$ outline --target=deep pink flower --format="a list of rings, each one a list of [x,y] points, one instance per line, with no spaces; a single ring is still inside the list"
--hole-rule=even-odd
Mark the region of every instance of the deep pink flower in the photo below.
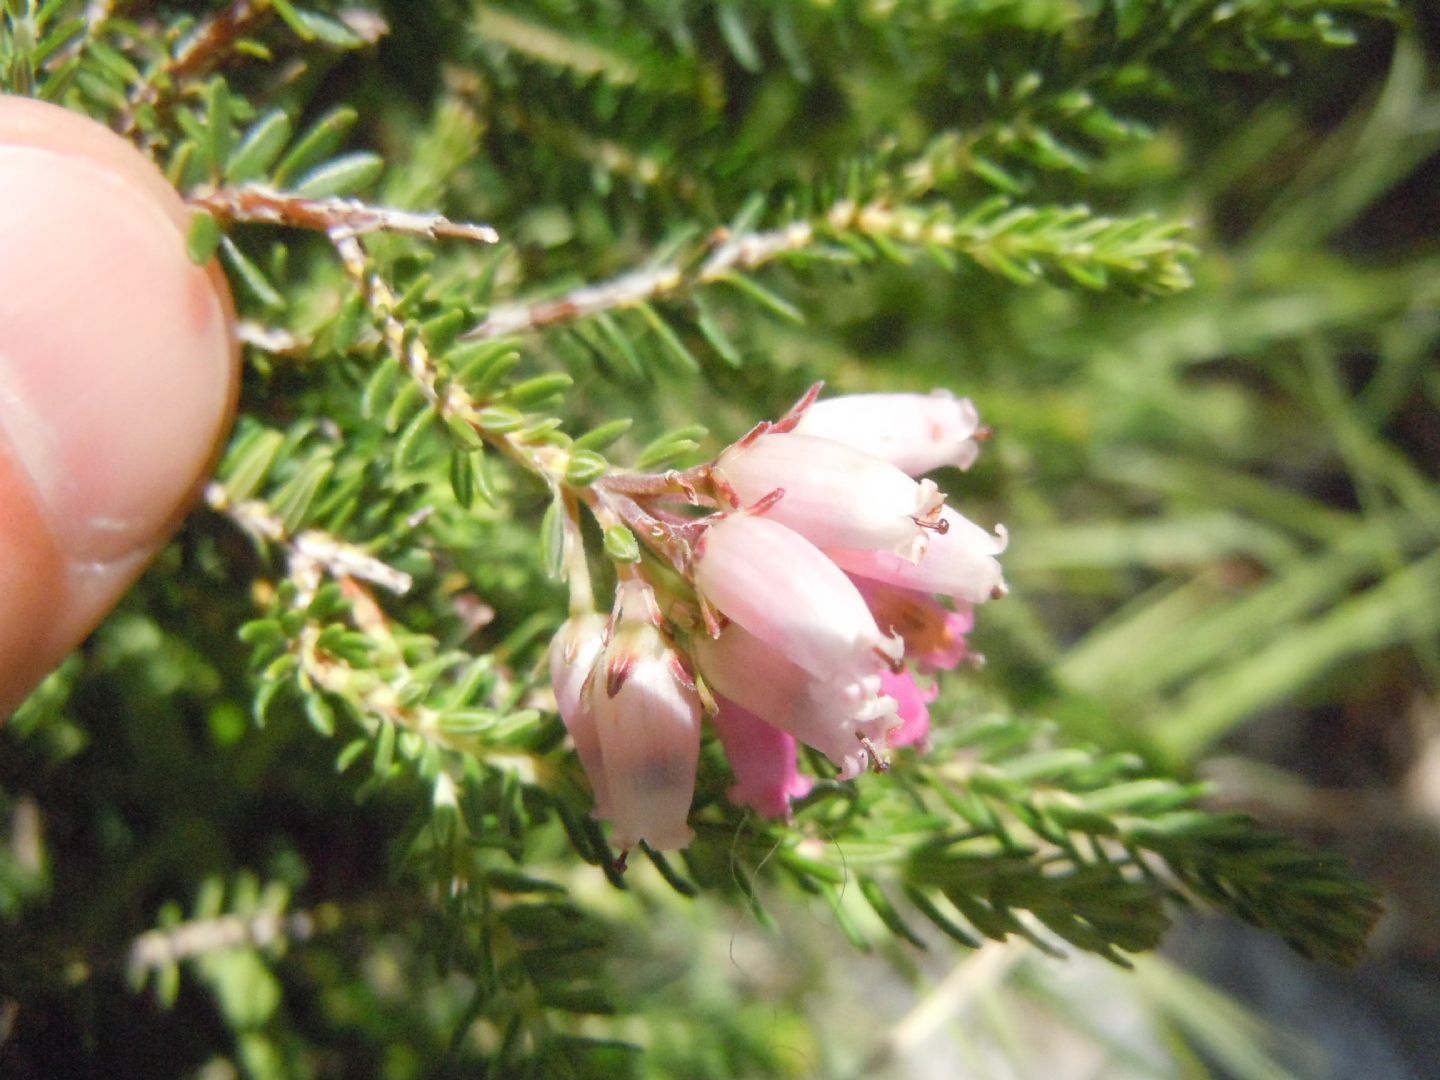
[[[840,770],[840,777],[847,780],[864,770],[869,758],[860,736],[883,747],[886,732],[898,724],[894,701],[882,695],[880,671],[857,675],[815,678],[737,622],[727,627],[717,640],[698,634],[692,644],[695,658],[708,685],[716,692],[826,755]]]
[[[796,770],[796,741],[791,735],[768,723],[737,703],[722,696],[716,696],[718,708],[712,720],[736,778],[736,783],[727,790],[727,797],[735,804],[749,807],[767,817],[789,817],[791,800],[804,797],[813,788],[813,781]]]
[[[916,477],[946,464],[968,470],[978,455],[979,445],[974,436],[979,428],[978,413],[969,398],[957,398],[946,390],[937,390],[928,395],[905,393],[848,395],[816,402],[805,411],[794,432],[838,441],[883,460]]]
[[[898,633],[905,642],[905,658],[923,671],[949,670],[958,666],[968,655],[966,636],[974,627],[973,609],[962,601],[959,611],[950,611],[928,594],[852,575],[852,580],[865,599],[882,630]]]
[[[1007,535],[1003,527],[998,527],[994,536],[947,506],[941,515],[947,531],[933,534],[929,548],[919,563],[911,563],[889,552],[857,549],[827,548],[825,554],[849,573],[923,592],[951,596],[974,605],[1004,594],[1006,589],[1000,564],[995,558],[1006,547]]]
[[[845,573],[804,537],[769,518],[737,511],[709,527],[696,549],[695,582],[707,602],[791,661],[819,678],[854,677],[877,670],[885,661],[898,661],[903,648],[900,638],[881,632],[864,600]]]
[[[571,737],[595,797],[595,816],[605,818],[610,814],[609,797],[594,712],[584,689],[603,647],[606,619],[597,613],[573,615],[558,631],[551,643],[549,657],[551,678],[559,713]]]
[[[732,488],[745,506],[753,505],[778,488],[785,494],[765,516],[795,531],[819,547],[878,549],[913,562],[924,553],[930,533],[921,523],[935,520],[945,499],[932,481],[915,481],[893,465],[832,440],[797,434],[769,433],[734,445],[722,453],[712,469],[715,477]]]
[[[616,844],[627,851],[643,840],[659,851],[684,847],[693,835],[686,823],[693,795],[699,751],[701,706],[691,676],[660,630],[658,609],[651,588],[633,579],[621,582],[619,611],[609,641],[587,688],[597,731]]]
[[[888,732],[888,744],[892,747],[923,744],[928,737],[930,722],[928,704],[938,696],[939,686],[934,684],[922,691],[909,671],[897,673],[886,671],[880,675],[882,690],[895,701],[900,724]]]

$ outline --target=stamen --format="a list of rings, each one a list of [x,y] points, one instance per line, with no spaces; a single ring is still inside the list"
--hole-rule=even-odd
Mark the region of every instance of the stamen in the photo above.
[[[881,756],[873,741],[867,736],[857,732],[856,737],[868,755],[872,766],[875,771],[882,773],[888,772],[891,766],[889,760]]]
[[[918,517],[912,517],[912,521],[921,528],[933,531],[939,535],[946,535],[950,527],[949,520],[943,517],[938,517],[933,520],[929,520]]]
[[[726,618],[718,612],[702,593],[698,598],[702,616],[707,632],[712,640],[719,637],[725,624],[722,620]]]
[[[872,650],[875,655],[890,669],[891,673],[897,675],[902,674],[905,670],[905,664],[903,656],[899,657],[893,657],[887,653],[880,647],[876,646]]]
[[[975,430],[971,438],[978,442],[985,442],[989,440],[993,437],[994,433],[993,429],[988,425],[982,425]]]
[[[628,867],[628,859],[629,851],[627,849],[621,851],[617,858],[615,859],[613,864],[615,869],[618,874],[624,874]]]

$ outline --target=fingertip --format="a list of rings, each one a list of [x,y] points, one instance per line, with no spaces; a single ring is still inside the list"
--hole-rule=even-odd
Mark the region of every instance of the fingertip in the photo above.
[[[47,634],[50,620],[64,585],[64,562],[27,478],[0,435],[0,724],[6,719],[28,691],[60,657],[37,637]]]
[[[43,103],[0,97],[0,460],[7,478],[0,493],[0,623],[0,705],[12,671],[32,680],[88,632],[168,536],[204,480],[233,410],[238,356],[228,289],[216,268],[194,266],[185,247],[187,209],[157,170],[128,143],[87,119]]]

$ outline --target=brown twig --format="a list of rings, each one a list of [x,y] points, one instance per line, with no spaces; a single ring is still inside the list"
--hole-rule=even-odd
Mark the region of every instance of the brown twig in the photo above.
[[[189,197],[190,204],[211,214],[222,222],[268,224],[327,232],[333,237],[343,234],[354,236],[377,231],[422,235],[433,239],[456,238],[485,243],[498,243],[498,232],[488,225],[453,221],[440,214],[405,211],[369,205],[354,199],[336,198],[308,198],[275,190],[263,184],[247,184],[196,193]]]
[[[205,501],[210,508],[225,515],[247,532],[261,540],[282,545],[288,551],[291,575],[303,595],[312,596],[324,574],[338,579],[356,578],[374,583],[398,595],[407,593],[414,583],[410,575],[394,568],[357,547],[319,529],[307,529],[293,535],[288,534],[282,521],[267,504],[259,500],[233,501],[221,483],[213,482],[206,486]]]
[[[115,122],[116,129],[121,135],[132,136],[137,132],[139,112],[145,107],[159,105],[166,90],[179,81],[198,77],[210,71],[228,56],[242,36],[273,11],[271,0],[234,0],[227,8],[199,24],[145,81],[132,89],[126,107]]]
[[[398,299],[384,278],[371,267],[363,246],[355,234],[343,229],[329,233],[345,270],[378,321],[388,350],[405,368],[421,388],[427,400],[435,407],[441,406],[436,382],[439,376],[423,338],[408,334],[405,323],[396,311]]]

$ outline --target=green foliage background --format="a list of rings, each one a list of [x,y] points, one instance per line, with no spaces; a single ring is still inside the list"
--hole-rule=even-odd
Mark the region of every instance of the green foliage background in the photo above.
[[[0,733],[0,1021],[5,1075],[367,1076],[839,1076],[856,1074],[882,1033],[838,1022],[823,988],[856,972],[852,952],[877,950],[905,980],[931,979],[919,955],[1009,938],[1128,961],[1157,944],[1181,901],[1252,920],[1321,960],[1354,961],[1377,907],[1341,864],[1200,800],[1202,761],[1266,715],[1330,716],[1327,783],[1398,784],[1401,765],[1369,759],[1440,677],[1437,300],[1434,73],[1412,14],[1372,0],[877,2],[400,2],[373,9],[5,1],[0,85],[87,111],[143,144],[203,214],[190,239],[230,271],[249,341],[240,420],[210,499],[112,617]],[[749,819],[722,801],[728,778],[717,746],[704,753],[691,850],[616,874],[545,692],[543,646],[564,615],[564,591],[547,573],[556,516],[547,485],[516,464],[558,446],[578,488],[606,466],[701,461],[822,378],[832,392],[949,387],[974,398],[996,435],[974,471],[942,482],[964,514],[1010,527],[1009,598],[981,609],[975,640],[989,664],[944,683],[934,751],[848,785],[823,780],[789,827]],[[213,192],[255,182],[314,198],[342,196],[494,225],[501,243],[367,233],[358,277],[322,233],[228,220]],[[1132,979],[1161,1002],[1154,1024],[1200,1043],[1237,1074],[1270,1075],[1222,1004],[1149,962]],[[374,587],[375,613],[334,581],[307,582],[295,555],[308,535],[354,544],[415,582],[404,596]],[[642,299],[516,325],[515,308],[637,273],[654,286]],[[187,26],[220,10],[238,19],[233,42],[210,63],[187,62]],[[714,270],[725,241],[749,236],[800,238]],[[1198,1075],[1179,1039],[1143,1075]],[[596,554],[624,555],[624,538],[587,536]],[[373,273],[390,286],[391,302],[356,287]]]

